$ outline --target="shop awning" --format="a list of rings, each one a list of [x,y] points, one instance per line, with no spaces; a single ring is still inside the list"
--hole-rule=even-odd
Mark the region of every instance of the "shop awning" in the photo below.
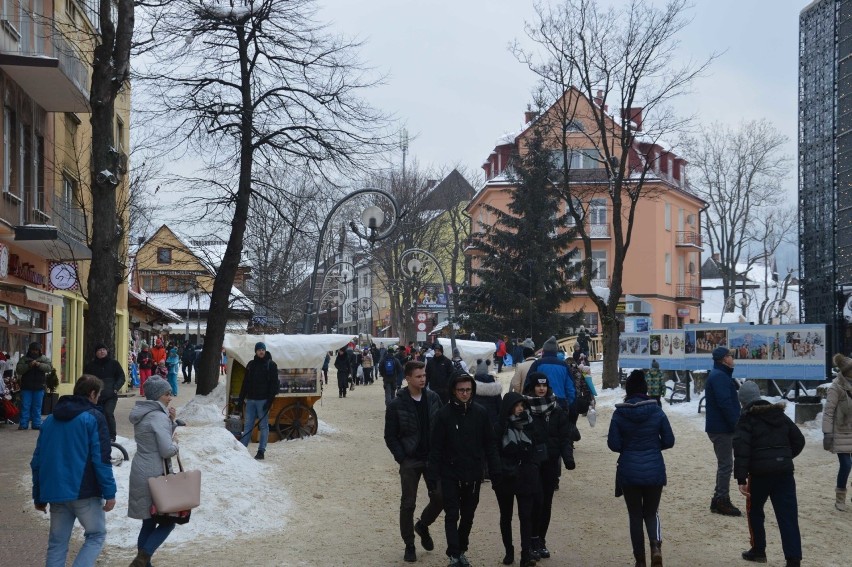
[[[16,293],[23,293],[27,300],[54,306],[63,306],[63,297],[52,293],[36,289],[26,285],[14,284],[4,282],[0,282],[0,290]]]

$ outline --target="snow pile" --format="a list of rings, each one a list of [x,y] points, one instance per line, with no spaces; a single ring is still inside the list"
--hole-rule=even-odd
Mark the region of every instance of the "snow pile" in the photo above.
[[[189,425],[197,426],[206,425],[222,425],[225,416],[223,410],[226,404],[226,386],[224,382],[220,382],[214,390],[208,396],[203,396],[197,395],[184,406],[178,410],[177,417],[184,421]]]

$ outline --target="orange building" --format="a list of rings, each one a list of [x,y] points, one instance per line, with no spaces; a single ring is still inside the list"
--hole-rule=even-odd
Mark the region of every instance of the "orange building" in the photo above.
[[[654,328],[681,328],[684,324],[700,322],[701,292],[700,284],[701,228],[701,211],[706,203],[688,191],[685,160],[641,136],[642,108],[628,109],[633,139],[628,165],[632,173],[645,168],[644,195],[637,204],[631,242],[625,259],[622,303],[625,315],[648,315]],[[615,248],[612,227],[612,208],[609,196],[609,181],[600,152],[594,145],[596,127],[589,108],[593,103],[573,89],[564,96],[573,98],[574,117],[564,126],[570,148],[572,193],[585,211],[586,229],[592,241],[592,260],[595,271],[594,288],[609,288]],[[469,203],[466,210],[471,220],[471,234],[481,233],[497,219],[488,206],[507,212],[515,185],[507,169],[514,153],[524,153],[536,115],[527,111],[524,128],[518,133],[502,136],[484,164],[486,182]],[[594,331],[601,331],[597,308],[579,284],[574,291],[574,298],[562,306],[561,311],[567,315],[583,311],[585,326]],[[551,136],[554,159],[562,163],[561,145],[556,136]],[[472,246],[467,251],[471,267],[476,268],[478,251]],[[582,242],[578,238],[575,262],[581,262],[584,256]],[[565,215],[570,226],[574,219],[567,212],[567,202],[554,214]],[[555,119],[553,106],[541,118]],[[471,276],[470,285],[477,285],[476,276]]]

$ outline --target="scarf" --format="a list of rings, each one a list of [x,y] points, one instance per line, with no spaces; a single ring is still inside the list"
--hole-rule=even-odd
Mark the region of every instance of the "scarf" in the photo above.
[[[532,445],[532,443],[530,439],[524,431],[524,427],[532,422],[532,416],[526,411],[518,415],[513,415],[508,417],[508,426],[502,440],[502,446],[505,447],[512,443]]]
[[[543,397],[525,396],[525,398],[529,404],[530,408],[530,413],[533,415],[541,415],[548,417],[556,406],[556,398],[552,395],[547,395]]]

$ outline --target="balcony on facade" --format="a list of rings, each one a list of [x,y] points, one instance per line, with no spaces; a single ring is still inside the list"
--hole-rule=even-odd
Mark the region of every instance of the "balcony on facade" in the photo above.
[[[608,223],[590,223],[588,228],[589,230],[589,237],[592,239],[609,239],[611,236],[610,231],[610,227]]]
[[[677,284],[676,289],[676,299],[697,300],[701,300],[701,290],[700,286],[689,284]]]
[[[590,281],[593,288],[609,288],[611,282],[610,278],[594,278]],[[573,286],[573,290],[575,294],[586,294],[586,288],[583,281],[580,279],[576,279],[571,282]]]
[[[76,204],[59,195],[48,196],[41,192],[32,196],[25,194],[25,199],[4,190],[0,196],[0,220],[11,228],[9,233],[0,234],[0,239],[13,240],[17,246],[45,258],[82,260],[91,258],[91,252],[87,245],[86,215],[83,209]]]
[[[88,66],[80,57],[77,51],[65,37],[51,17],[32,17],[21,9],[19,14],[0,21],[0,67],[43,109],[50,112],[63,112],[90,113]]]
[[[678,231],[676,234],[676,241],[675,243],[677,247],[687,247],[702,248],[701,234],[695,231]]]

